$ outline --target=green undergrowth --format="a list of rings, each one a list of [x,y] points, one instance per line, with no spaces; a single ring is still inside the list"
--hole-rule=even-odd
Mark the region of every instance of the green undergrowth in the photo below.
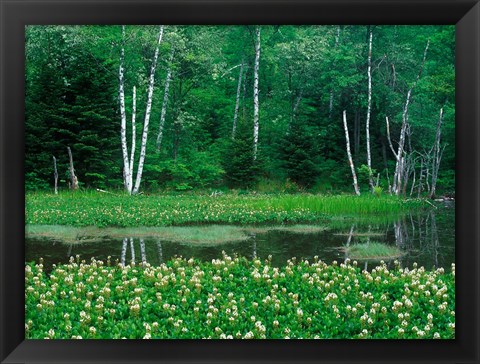
[[[195,224],[256,224],[275,223],[280,224],[309,223],[323,221],[333,218],[367,218],[372,221],[385,219],[397,216],[410,210],[426,206],[421,200],[405,200],[389,196],[382,197],[341,195],[329,196],[303,194],[299,195],[222,195],[218,196],[200,195],[145,195],[133,196],[108,194],[89,191],[79,191],[77,192],[64,192],[57,195],[44,193],[30,193],[26,195],[26,224],[112,227],[133,227],[144,226],[148,227]]]
[[[391,270],[383,263],[369,272],[360,270],[355,261],[328,265],[316,259],[310,262],[292,259],[282,268],[271,267],[272,262],[225,256],[206,262],[176,258],[158,266],[110,266],[110,262],[93,261],[87,263],[71,258],[70,264],[55,266],[49,275],[44,272],[42,264],[29,263],[25,268],[25,338],[30,339],[59,339],[182,338],[186,339],[217,338],[259,339],[264,338],[378,338],[391,339],[406,338],[417,339],[434,338],[451,339],[455,337],[455,265],[448,273],[440,268],[429,272],[423,268],[402,269],[397,262]]]

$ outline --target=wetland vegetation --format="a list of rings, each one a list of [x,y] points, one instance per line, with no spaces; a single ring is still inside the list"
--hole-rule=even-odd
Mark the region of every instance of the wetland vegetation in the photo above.
[[[272,267],[268,261],[225,256],[208,262],[176,258],[158,266],[142,265],[111,266],[111,262],[71,260],[68,264],[56,266],[49,275],[45,274],[42,263],[26,265],[26,314],[25,328],[26,338],[67,339],[92,339],[218,338],[229,339],[292,338],[314,339],[327,338],[395,338],[446,339],[455,337],[455,266],[448,273],[442,268],[428,272],[424,268],[404,269],[396,265],[390,271],[385,264],[380,264],[370,272],[361,270],[355,262],[328,265],[315,259],[311,262],[291,260],[281,268]]]
[[[58,194],[32,193],[26,195],[26,224],[31,225],[55,225],[113,227],[154,227],[176,225],[209,224],[223,224],[300,223],[317,222],[332,218],[359,217],[383,218],[394,217],[415,208],[420,209],[429,205],[419,199],[406,200],[391,196],[385,197],[340,195],[330,196],[305,194],[299,195],[248,195],[238,196],[229,194],[216,197],[209,195],[180,195],[156,194],[131,197],[125,194],[113,195],[90,191],[83,192],[78,191],[73,193],[67,192]]]
[[[25,336],[30,339],[191,338],[256,339],[260,338],[447,339],[455,338],[455,26],[268,26],[252,25],[218,26],[96,26],[41,26],[25,27]]]

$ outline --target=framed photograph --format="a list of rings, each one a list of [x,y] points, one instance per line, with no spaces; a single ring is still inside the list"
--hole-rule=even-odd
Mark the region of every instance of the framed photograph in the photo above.
[[[477,1],[419,1],[415,2],[329,1],[99,1],[29,2],[2,0],[1,70],[1,293],[0,356],[1,363],[50,362],[304,362],[479,363],[479,233],[480,7]]]

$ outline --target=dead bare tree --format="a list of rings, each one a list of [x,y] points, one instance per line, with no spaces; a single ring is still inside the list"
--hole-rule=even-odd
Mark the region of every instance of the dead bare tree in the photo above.
[[[75,169],[74,169],[72,153],[70,147],[67,147],[68,152],[69,156],[70,166],[69,170],[70,176],[70,181],[69,185],[70,189],[74,190],[78,189],[78,179],[76,175],[75,174]]]
[[[417,76],[414,82],[408,91],[402,114],[402,122],[397,152],[393,154],[396,158],[396,166],[393,180],[392,193],[399,196],[404,190],[403,182],[404,184],[404,177],[406,164],[405,161],[406,154],[405,147],[406,136],[409,126],[408,111],[412,93],[418,82],[421,76],[425,62],[429,45],[429,41],[428,40],[423,55],[423,59]],[[388,117],[387,119],[387,132],[389,135]],[[389,137],[389,144],[393,150],[393,148]]]
[[[58,194],[58,174],[57,167],[56,158],[57,157],[53,156],[54,170],[54,193],[57,194]]]
[[[430,191],[429,198],[435,198],[437,178],[441,160],[443,153],[445,147],[441,148],[440,144],[441,134],[441,130],[443,115],[443,108],[441,108],[439,118],[437,125],[436,134],[433,149],[433,155],[431,187]]]

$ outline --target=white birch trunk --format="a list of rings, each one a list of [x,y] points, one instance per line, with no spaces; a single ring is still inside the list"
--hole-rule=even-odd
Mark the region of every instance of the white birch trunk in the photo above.
[[[136,177],[135,186],[132,192],[133,194],[137,194],[139,190],[142,176],[144,163],[146,154],[146,147],[148,134],[148,130],[151,111],[153,93],[154,87],[155,73],[158,57],[159,51],[159,47],[161,43],[163,35],[164,26],[162,25],[159,30],[159,34],[154,56],[152,62],[148,86],[147,98],[147,102],[144,121],[144,125],[142,137],[142,141],[137,173]]]
[[[132,170],[128,158],[128,150],[126,136],[126,119],[125,102],[124,79],[124,64],[125,52],[124,48],[125,38],[125,26],[122,26],[122,44],[120,57],[119,74],[119,98],[120,104],[121,126],[121,142],[123,162],[123,172],[124,186],[128,193],[131,194],[132,188],[132,179],[131,174]]]
[[[170,55],[168,68],[165,83],[164,96],[162,106],[160,119],[159,130],[156,143],[157,151],[159,152],[161,148],[161,144],[163,136],[163,131],[165,122],[167,106],[169,97],[169,88],[172,76],[172,65],[174,57],[175,49],[172,45],[172,50]]]
[[[440,142],[441,138],[441,130],[443,115],[443,108],[441,108],[439,118],[437,125],[435,141],[432,167],[432,173],[431,188],[429,198],[435,198],[436,185],[441,158]]]
[[[53,156],[54,170],[54,193],[57,194],[58,194],[58,174],[57,167],[56,158],[57,157]]]
[[[333,86],[330,91],[329,106],[329,118],[331,119],[333,109],[334,93]],[[338,46],[340,35],[340,26],[337,26],[337,33],[335,37],[335,50]],[[334,62],[334,66],[335,68],[335,64]]]
[[[238,114],[240,100],[241,88],[243,73],[244,65],[244,61],[242,58],[242,61],[239,74],[237,88],[236,100],[234,114],[232,130],[232,140],[233,138],[234,140],[236,131]]]
[[[258,144],[259,124],[259,91],[258,87],[259,81],[259,70],[260,48],[260,26],[257,26],[256,29],[255,58],[254,73],[254,90],[253,94],[254,98],[254,112],[253,119],[254,123],[253,144],[253,157],[255,161],[257,157]]]
[[[131,194],[131,190],[133,183],[133,175],[134,161],[136,145],[136,88],[134,85],[133,90],[132,113],[132,135],[131,150],[129,166],[129,184],[130,188],[129,190],[129,194]]]
[[[346,142],[346,146],[347,154],[352,174],[354,187],[356,195],[360,195],[360,193],[358,185],[357,178],[354,165],[351,154],[350,148],[350,144],[349,135],[346,116],[346,112],[344,109],[343,114],[343,123],[345,132]]]
[[[67,147],[69,157],[70,165],[70,170],[69,168],[71,181],[70,184],[70,189],[76,190],[77,188],[78,190],[78,180],[75,174],[75,170],[74,169],[72,153],[70,147]]]
[[[370,27],[369,36],[368,63],[368,68],[367,72],[368,76],[368,102],[367,106],[366,129],[366,133],[367,155],[367,163],[369,175],[369,184],[372,193],[373,191],[373,181],[371,163],[370,135],[370,124],[371,110],[372,88],[371,63],[372,53],[372,31]]]
[[[242,112],[243,118],[245,121],[246,115],[245,105],[245,101],[247,86],[247,75],[249,68],[248,62],[244,67],[245,67],[245,69],[243,78],[243,82],[242,101]]]

